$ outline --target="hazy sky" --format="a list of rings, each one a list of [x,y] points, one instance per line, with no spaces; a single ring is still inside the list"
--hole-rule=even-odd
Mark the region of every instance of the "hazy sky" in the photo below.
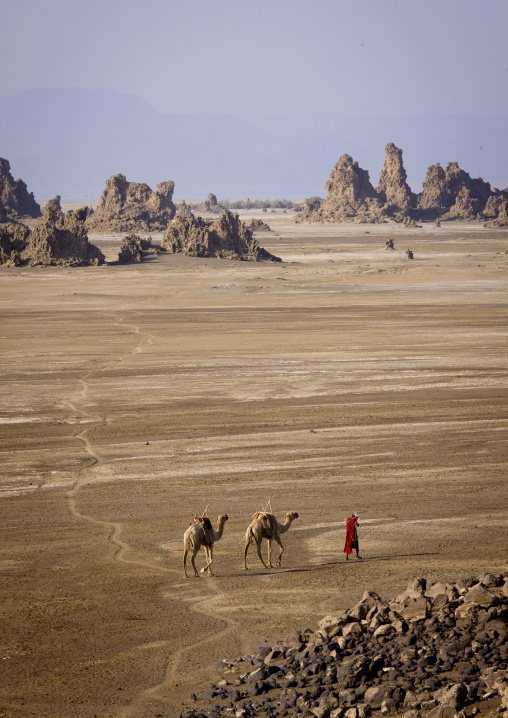
[[[348,115],[408,115],[422,113],[455,113],[508,116],[508,0],[142,0],[0,0],[0,95],[9,95],[36,87],[65,88],[109,88],[139,96],[162,112],[225,112],[247,118],[251,115],[302,112],[331,112]]]

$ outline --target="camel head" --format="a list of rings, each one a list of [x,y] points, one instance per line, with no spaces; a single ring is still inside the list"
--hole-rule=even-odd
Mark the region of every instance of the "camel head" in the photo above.
[[[286,520],[291,522],[299,517],[299,514],[296,512],[288,512],[286,515]]]
[[[222,515],[218,516],[218,524],[220,525],[225,523],[228,519],[229,518],[227,514]]]

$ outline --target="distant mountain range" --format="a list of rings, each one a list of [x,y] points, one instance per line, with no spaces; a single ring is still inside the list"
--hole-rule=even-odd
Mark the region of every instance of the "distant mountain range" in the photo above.
[[[247,121],[229,114],[162,114],[139,98],[111,90],[55,89],[34,89],[15,96],[0,97],[0,156],[9,160],[13,175],[24,180],[40,202],[60,194],[65,201],[97,201],[107,178],[121,172],[131,181],[147,182],[153,189],[159,181],[171,179],[176,183],[175,200],[201,201],[211,191],[220,199],[271,198],[302,199],[313,195],[326,196],[325,183],[335,163],[343,153],[349,153],[369,174],[375,186],[383,163],[385,145],[391,141],[401,148],[409,183],[415,192],[420,192],[428,165],[455,161],[473,177],[480,176],[497,188],[508,187],[508,118],[449,115],[424,115],[401,117],[357,117],[319,114],[259,116]]]

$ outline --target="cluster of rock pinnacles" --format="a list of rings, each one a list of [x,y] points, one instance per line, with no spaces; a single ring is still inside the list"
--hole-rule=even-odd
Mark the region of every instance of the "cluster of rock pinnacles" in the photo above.
[[[371,184],[368,171],[363,169],[347,154],[342,155],[332,171],[326,184],[327,196],[324,201],[314,198],[307,200],[304,208],[295,221],[300,222],[343,222],[374,223],[386,221],[402,222],[440,219],[487,220],[487,226],[507,226],[508,190],[492,189],[489,183],[479,178],[473,179],[453,161],[444,168],[438,163],[429,167],[423,185],[423,192],[417,195],[410,190],[402,160],[402,150],[390,142],[385,149],[385,158],[377,189]]]
[[[0,264],[13,266],[38,265],[94,266],[104,263],[105,259],[101,251],[88,241],[87,233],[128,233],[120,251],[119,261],[138,261],[157,251],[150,241],[139,237],[136,232],[165,232],[160,250],[202,257],[215,257],[253,261],[281,261],[258,245],[253,233],[257,226],[248,227],[234,214],[223,208],[212,193],[195,211],[216,215],[218,219],[205,219],[194,214],[185,202],[181,202],[178,211],[173,202],[174,181],[160,182],[154,192],[146,183],[129,182],[121,173],[108,178],[96,211],[85,208],[62,214],[59,196],[46,205],[42,221],[32,232],[20,222],[25,218],[39,218],[42,210],[23,181],[12,177],[9,162],[0,157]],[[368,172],[345,153],[336,164],[326,184],[327,196],[322,202],[318,197],[306,201],[294,221],[299,223],[348,222],[366,223],[393,221],[412,225],[421,220],[461,219],[486,221],[486,226],[508,226],[508,189],[498,191],[480,178],[473,179],[454,162],[443,168],[438,163],[428,168],[422,191],[418,196],[410,190],[402,160],[402,151],[389,142],[377,189],[371,184]]]

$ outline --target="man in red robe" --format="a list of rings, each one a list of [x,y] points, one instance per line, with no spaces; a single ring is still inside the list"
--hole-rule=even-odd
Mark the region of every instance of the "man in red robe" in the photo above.
[[[356,553],[357,559],[361,559],[359,552],[359,545],[358,540],[357,527],[359,524],[359,517],[358,513],[354,512],[351,517],[346,519],[346,540],[344,549],[344,553],[346,553],[346,560],[349,560],[349,556],[355,549]]]

